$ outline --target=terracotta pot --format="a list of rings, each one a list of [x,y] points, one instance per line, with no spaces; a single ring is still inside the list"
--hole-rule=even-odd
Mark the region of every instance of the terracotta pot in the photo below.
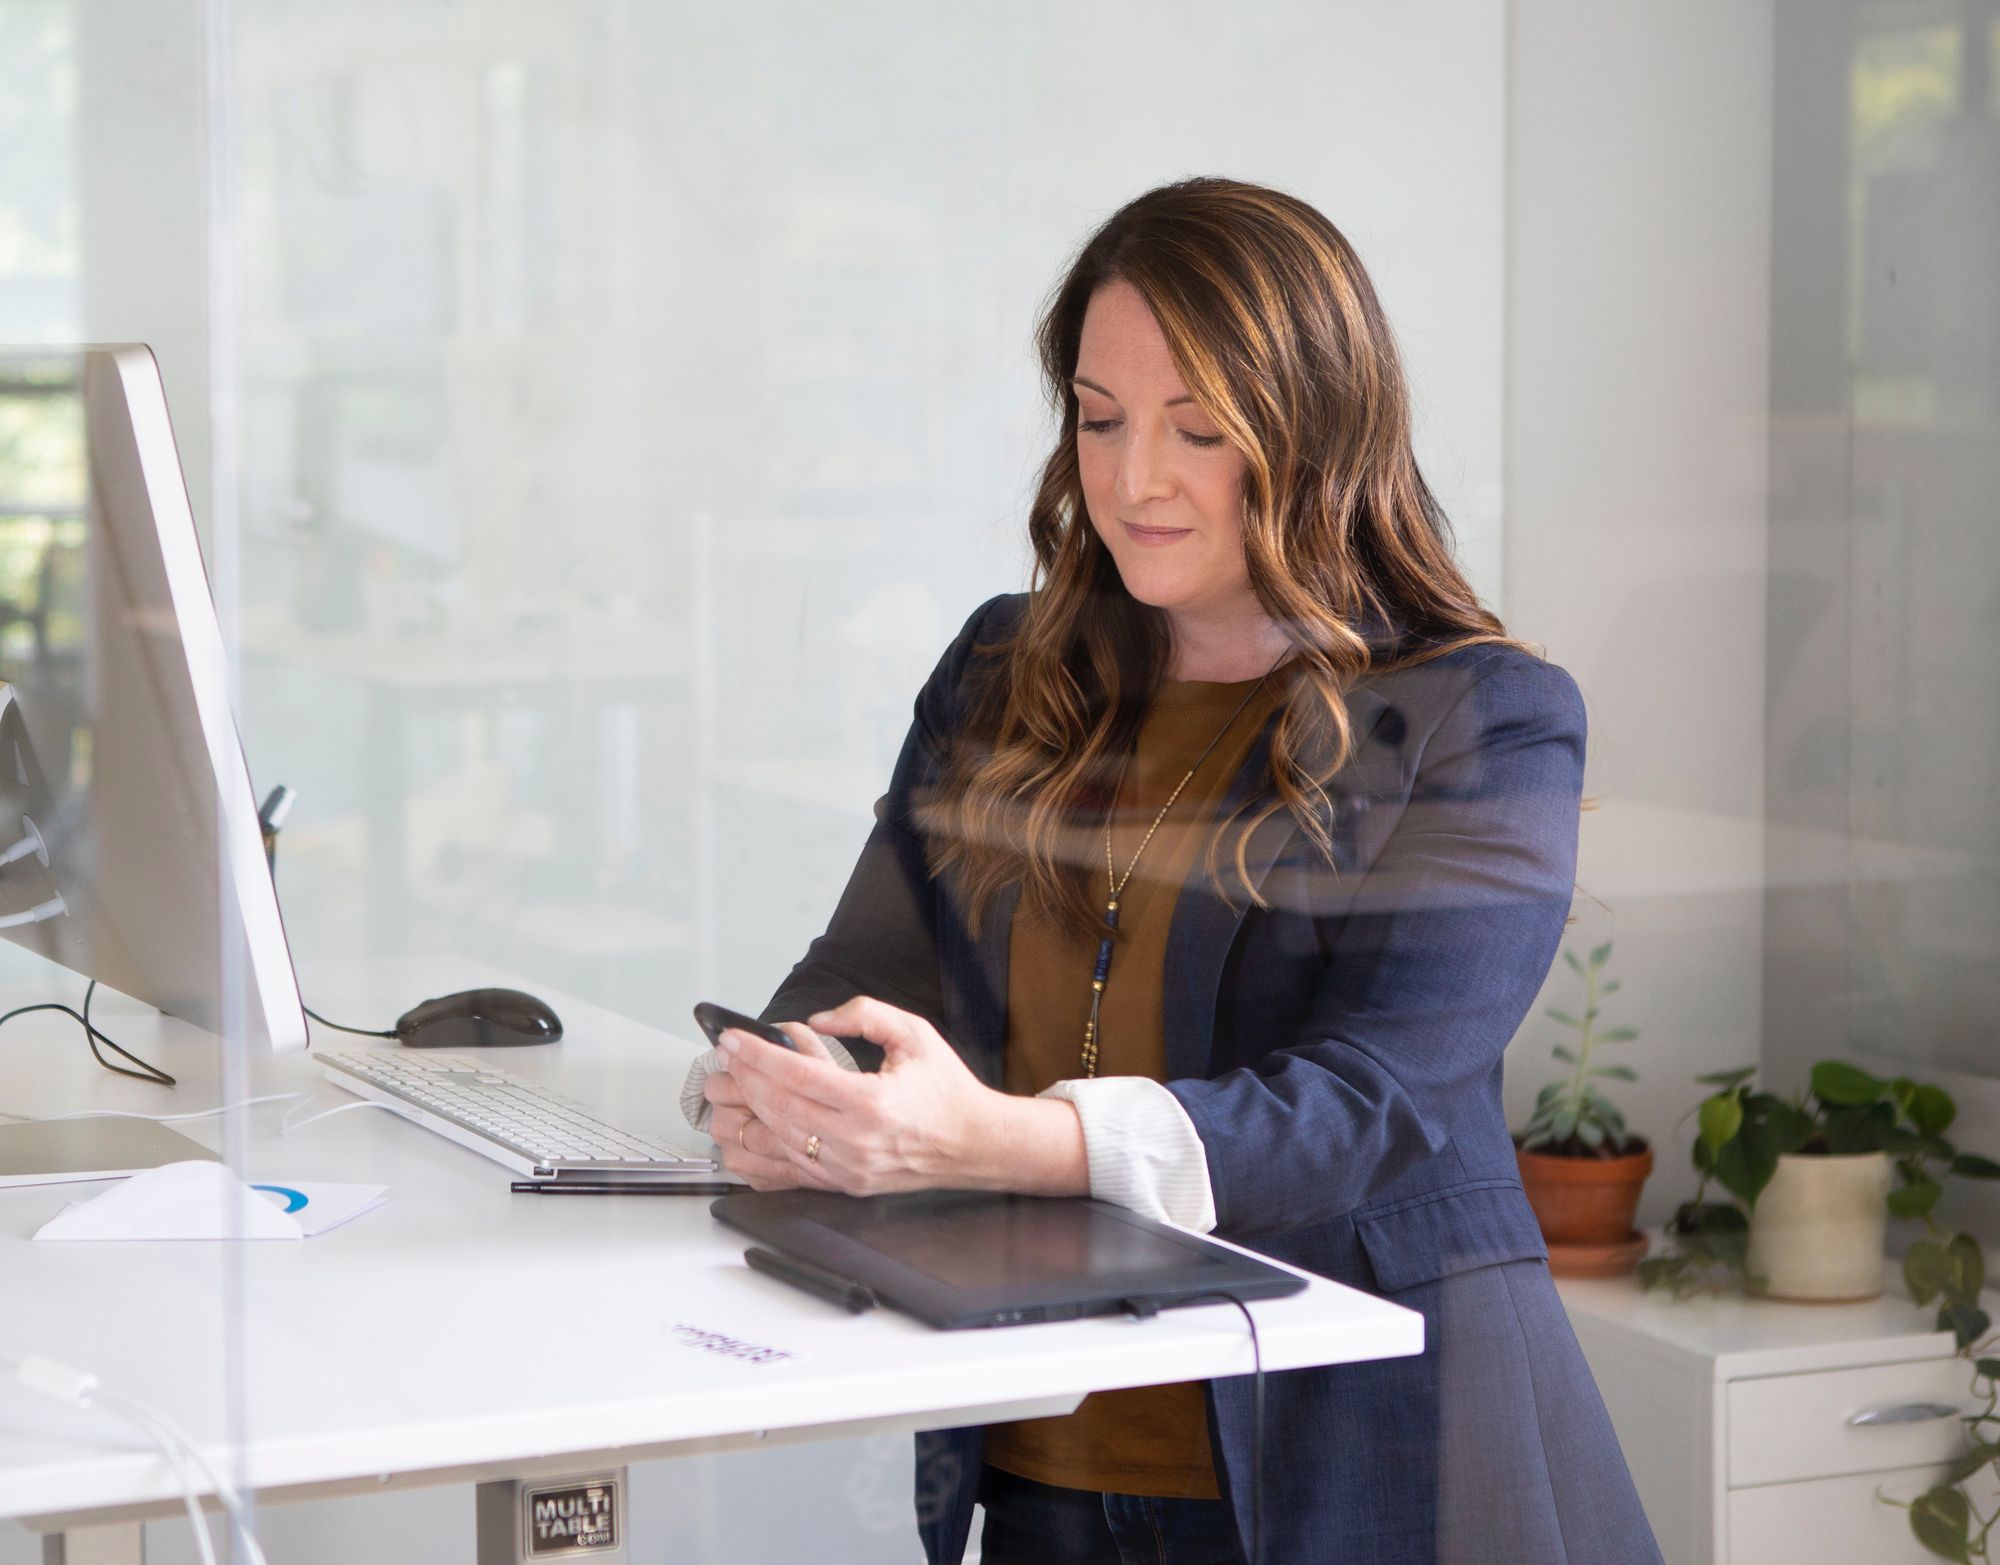
[[[1605,1245],[1629,1238],[1641,1190],[1654,1165],[1653,1149],[1637,1137],[1638,1150],[1613,1158],[1573,1157],[1515,1148],[1524,1188],[1550,1245]]]
[[[1752,1277],[1765,1280],[1761,1291],[1772,1298],[1821,1301],[1864,1300],[1883,1292],[1884,1248],[1891,1170],[1886,1152],[1846,1155],[1789,1154],[1780,1156],[1776,1173],[1759,1196],[1750,1221],[1747,1269]]]

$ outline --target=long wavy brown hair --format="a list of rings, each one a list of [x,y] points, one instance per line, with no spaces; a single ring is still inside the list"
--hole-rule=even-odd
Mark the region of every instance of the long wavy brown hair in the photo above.
[[[1236,879],[1250,900],[1263,905],[1244,864],[1248,836],[1271,814],[1287,809],[1327,863],[1334,862],[1327,785],[1353,748],[1344,693],[1365,674],[1415,664],[1470,644],[1512,641],[1457,568],[1449,523],[1413,459],[1409,390],[1390,327],[1363,266],[1343,234],[1313,206],[1276,190],[1225,178],[1195,178],[1153,189],[1121,208],[1086,241],[1048,301],[1037,332],[1038,360],[1061,427],[1029,514],[1034,573],[1024,617],[1006,642],[977,650],[989,656],[934,795],[919,808],[933,876],[957,869],[973,930],[1002,888],[1018,881],[1030,904],[1085,939],[1102,932],[1089,855],[1074,851],[1077,831],[1102,829],[1147,705],[1168,667],[1172,636],[1166,614],[1131,597],[1087,514],[1077,458],[1078,401],[1072,388],[1087,304],[1099,288],[1121,279],[1142,294],[1160,325],[1186,389],[1244,459],[1242,537],[1250,587],[1294,648],[1278,670],[1280,709],[1269,749],[1269,785],[1209,840],[1208,870],[1225,896],[1218,860],[1224,834],[1232,836]]]

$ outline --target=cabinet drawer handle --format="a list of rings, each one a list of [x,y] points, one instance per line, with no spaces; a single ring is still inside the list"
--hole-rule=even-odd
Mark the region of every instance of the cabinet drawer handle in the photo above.
[[[1952,1405],[1935,1402],[1917,1402],[1864,1410],[1851,1415],[1846,1421],[1850,1427],[1861,1427],[1910,1424],[1960,1416],[1960,1410]]]

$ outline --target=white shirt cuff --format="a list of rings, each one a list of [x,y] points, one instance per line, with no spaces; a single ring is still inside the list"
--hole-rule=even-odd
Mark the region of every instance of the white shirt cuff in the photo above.
[[[712,1048],[696,1057],[692,1064],[680,1090],[679,1103],[685,1118],[698,1131],[706,1133],[712,1106],[704,1096],[704,1084],[711,1071],[722,1068],[720,1053]],[[819,1034],[820,1041],[834,1061],[845,1069],[858,1071],[860,1066],[837,1038]]]
[[[1201,1233],[1213,1231],[1217,1221],[1203,1142],[1179,1100],[1161,1083],[1143,1077],[1117,1076],[1059,1081],[1037,1096],[1063,1099],[1075,1105],[1085,1137],[1091,1196],[1152,1218],[1172,1222]]]

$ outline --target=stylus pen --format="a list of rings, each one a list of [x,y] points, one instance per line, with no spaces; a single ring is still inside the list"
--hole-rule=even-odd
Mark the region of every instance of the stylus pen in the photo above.
[[[856,1313],[875,1307],[879,1301],[871,1289],[862,1284],[806,1262],[797,1260],[757,1247],[752,1247],[745,1250],[745,1260],[750,1267]]]
[[[572,1180],[516,1180],[509,1186],[513,1193],[550,1193],[592,1195],[726,1195],[748,1191],[749,1185],[729,1182],[641,1182],[637,1181],[595,1182]]]

